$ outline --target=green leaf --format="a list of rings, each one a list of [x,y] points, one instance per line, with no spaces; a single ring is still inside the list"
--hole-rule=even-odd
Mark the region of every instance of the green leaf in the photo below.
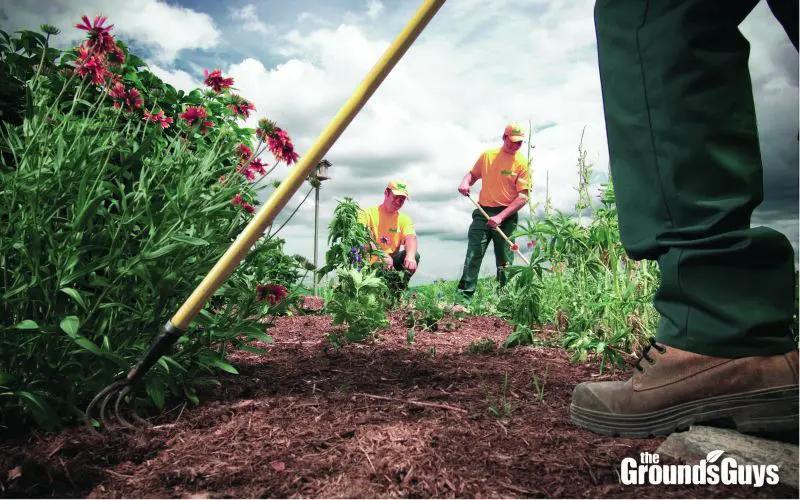
[[[181,247],[181,244],[168,244],[154,251],[150,252],[145,252],[143,255],[145,259],[149,260],[158,258],[167,254]]]
[[[93,342],[86,338],[81,336],[74,336],[74,341],[80,346],[88,351],[92,352],[93,354],[100,355],[102,354],[101,350]]]
[[[77,316],[68,316],[63,319],[60,324],[61,329],[65,332],[71,337],[75,337],[77,334],[80,322]]]
[[[235,367],[228,363],[224,361],[218,359],[211,362],[212,365],[217,367],[229,373],[234,374],[239,374]]]
[[[188,387],[184,387],[184,393],[187,398],[188,399],[195,405],[199,405],[199,399],[194,388]]]
[[[162,366],[167,373],[169,373],[169,366],[166,361],[162,358],[159,358],[157,362],[160,366]]]
[[[62,288],[60,291],[68,295],[74,300],[85,310],[87,309],[86,305],[83,299],[78,291],[73,288],[66,287],[68,288]]]
[[[164,388],[162,382],[156,379],[153,379],[148,382],[146,387],[146,391],[155,405],[159,410],[163,409],[165,401],[165,393]]]
[[[196,246],[204,246],[209,245],[209,242],[203,239],[184,235],[172,235],[171,239],[181,242]]]
[[[25,330],[38,329],[41,327],[35,321],[31,320],[24,320],[18,324],[13,328]]]
[[[248,337],[248,339],[253,340],[260,340],[264,342],[272,344],[274,343],[274,339],[273,338],[262,331],[258,331],[260,332],[251,333]]]
[[[163,360],[170,365],[182,372],[186,373],[188,371],[182,365],[169,356],[164,355],[159,359]]]

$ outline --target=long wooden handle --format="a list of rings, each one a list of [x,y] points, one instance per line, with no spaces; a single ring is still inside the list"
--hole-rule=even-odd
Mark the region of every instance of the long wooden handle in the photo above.
[[[509,245],[512,249],[514,251],[519,255],[526,264],[526,265],[530,265],[530,263],[526,257],[520,252],[519,248],[516,250],[513,249],[515,244],[509,240],[509,239],[502,231],[499,226],[494,228],[502,237]],[[491,218],[487,213],[474,199],[469,193],[467,196],[486,218],[487,220]]]

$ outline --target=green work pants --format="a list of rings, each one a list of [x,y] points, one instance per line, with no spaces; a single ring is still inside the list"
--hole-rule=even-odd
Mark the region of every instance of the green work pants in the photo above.
[[[413,274],[407,271],[404,265],[404,261],[406,257],[407,253],[405,249],[400,251],[392,256],[393,262],[393,268],[397,271],[406,271],[402,273],[403,278],[401,286],[402,289],[406,289],[408,285]],[[421,257],[419,252],[415,252],[415,260],[418,265]]]
[[[514,257],[509,245],[495,229],[488,228],[486,217],[476,208],[472,214],[472,222],[468,231],[468,245],[461,279],[456,290],[467,300],[471,299],[476,290],[478,277],[483,259],[491,239],[494,249],[497,271],[497,278],[501,286],[506,285],[507,277],[505,268],[513,263]],[[519,215],[515,213],[508,217],[500,224],[500,228],[507,237],[512,241],[511,234],[516,230]],[[489,216],[495,216],[507,207],[482,207]]]
[[[750,46],[737,27],[755,6],[758,0],[597,0],[594,12],[610,165],[616,195],[622,244],[631,258],[657,260],[663,280],[653,302],[661,317],[655,338],[666,345],[706,355],[729,357],[779,354],[797,348],[789,334],[794,307],[794,254],[785,235],[765,227],[750,227],[751,213],[763,200],[762,165],[748,61]],[[797,48],[797,0],[783,0],[779,7],[788,10],[790,17],[781,19]]]

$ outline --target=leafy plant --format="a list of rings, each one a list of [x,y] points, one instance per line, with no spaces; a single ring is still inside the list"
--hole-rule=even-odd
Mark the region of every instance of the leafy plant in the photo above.
[[[508,373],[505,372],[500,394],[497,398],[493,396],[484,383],[484,390],[486,394],[489,412],[493,417],[501,419],[509,419],[513,413],[514,409],[512,402],[508,399]]]
[[[441,307],[442,295],[438,289],[434,288],[427,288],[414,294],[412,310],[407,312],[406,326],[412,329],[421,328],[422,330],[435,331],[439,331],[439,322],[444,318],[445,314],[443,307]]]
[[[337,268],[338,283],[333,290],[333,295],[330,301],[326,306],[326,310],[333,316],[333,326],[345,325],[344,335],[347,341],[360,342],[372,337],[378,329],[388,327],[389,323],[386,312],[387,305],[390,300],[389,291],[384,282],[377,276],[375,271]]]
[[[131,368],[163,325],[219,259],[249,221],[257,207],[258,182],[267,173],[259,155],[268,149],[278,163],[292,163],[297,158],[287,134],[264,118],[255,134],[259,144],[251,150],[254,131],[237,124],[254,108],[231,91],[233,82],[215,71],[207,74],[205,84],[212,89],[181,93],[161,81],[104,26],[105,18],[84,19],[81,26],[90,36],[77,49],[63,52],[46,46],[53,30],[45,26],[48,37],[23,31],[18,37],[0,33],[3,78],[0,92],[12,93],[0,132],[0,337],[0,425],[26,425],[32,421],[49,430],[81,416],[89,397]],[[258,341],[271,342],[266,325],[256,320],[264,308],[255,298],[255,283],[261,279],[292,281],[296,277],[277,240],[256,248],[230,278],[217,304],[205,306],[171,353],[160,360],[145,380],[146,403],[162,408],[169,396],[199,401],[197,388],[214,383],[221,372],[236,373],[226,353]],[[277,268],[262,269],[263,259],[282,262]]]
[[[491,339],[485,339],[481,341],[474,341],[468,346],[467,351],[470,354],[485,354],[493,352],[496,348],[496,343]]]

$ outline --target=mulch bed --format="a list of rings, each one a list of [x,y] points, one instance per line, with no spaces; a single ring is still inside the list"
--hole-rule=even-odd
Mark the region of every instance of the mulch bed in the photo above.
[[[69,498],[170,497],[212,498],[229,497],[320,497],[333,498],[510,497],[743,498],[798,497],[798,490],[785,486],[744,487],[624,486],[618,476],[621,459],[655,451],[663,439],[638,440],[605,438],[570,424],[568,408],[573,387],[582,380],[625,379],[627,372],[598,376],[596,366],[573,364],[559,347],[527,347],[470,354],[468,346],[490,339],[499,344],[512,331],[505,322],[490,317],[467,317],[447,330],[418,332],[412,345],[406,342],[407,329],[401,312],[393,312],[392,327],[381,332],[377,342],[331,349],[323,334],[332,330],[330,316],[310,315],[279,318],[269,332],[275,339],[264,356],[240,351],[233,359],[241,375],[224,376],[221,387],[203,395],[199,408],[175,402],[153,421],[156,428],[99,434],[78,427],[50,435],[37,433],[0,441],[0,496]],[[545,385],[540,400],[532,373]]]

